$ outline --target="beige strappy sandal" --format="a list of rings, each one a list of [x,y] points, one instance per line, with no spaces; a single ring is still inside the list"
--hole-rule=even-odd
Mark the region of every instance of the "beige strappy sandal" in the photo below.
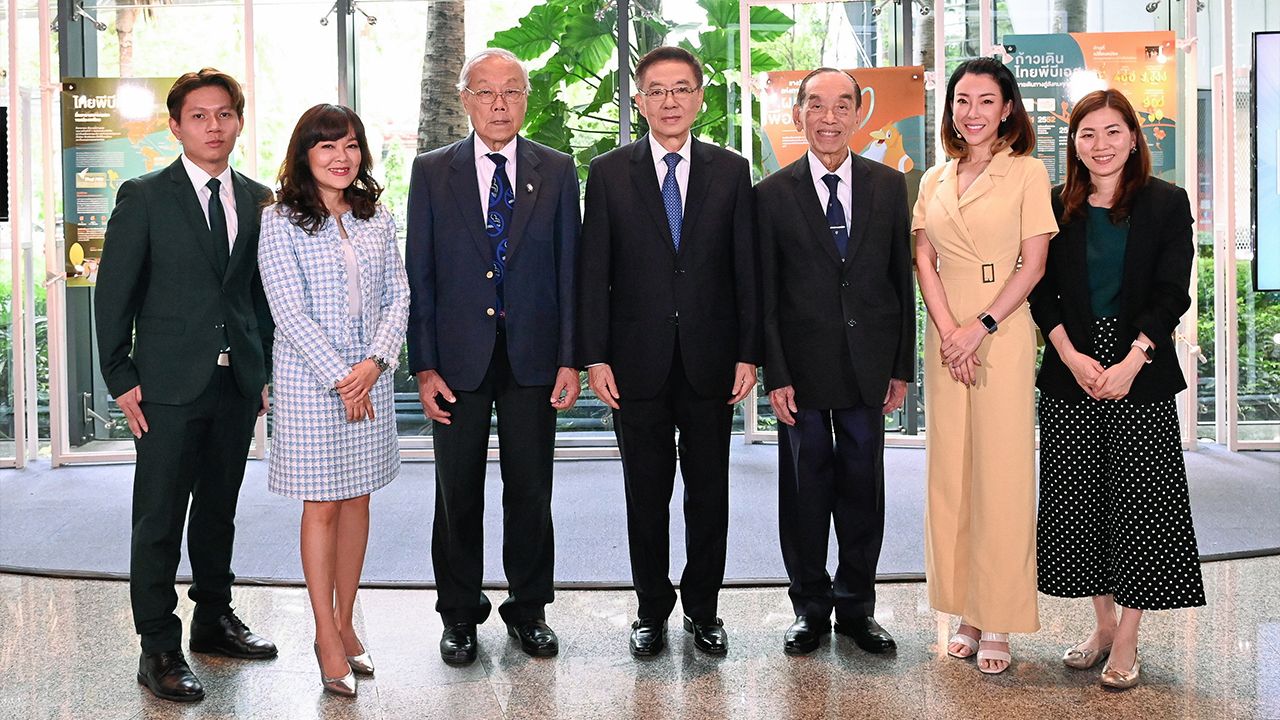
[[[1011,654],[1007,651],[989,649],[981,647],[981,642],[994,642],[1009,643],[1009,633],[983,632],[981,633],[979,646],[976,655],[978,662],[978,669],[985,674],[999,674],[1005,671],[1011,664]],[[998,670],[985,669],[982,664],[983,660],[994,661],[1002,661],[1006,664]]]

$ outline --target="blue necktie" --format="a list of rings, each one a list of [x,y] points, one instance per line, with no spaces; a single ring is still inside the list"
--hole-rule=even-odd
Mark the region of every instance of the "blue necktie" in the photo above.
[[[681,239],[682,213],[682,206],[679,188],[676,178],[676,168],[682,157],[677,153],[672,152],[665,155],[664,160],[668,167],[661,189],[662,197],[670,228],[674,248],[678,253]]]
[[[837,188],[840,178],[834,174],[825,174],[822,179],[829,189],[829,198],[826,209],[826,217],[838,252],[842,260],[846,258],[848,247],[849,236],[844,208],[838,199]]]
[[[505,168],[507,158],[499,153],[490,153],[486,156],[496,165],[489,192],[488,210],[486,216],[486,233],[490,240],[494,255],[493,272],[497,297],[497,317],[501,320],[505,318],[504,301],[504,280],[509,228],[512,218],[515,196]]]

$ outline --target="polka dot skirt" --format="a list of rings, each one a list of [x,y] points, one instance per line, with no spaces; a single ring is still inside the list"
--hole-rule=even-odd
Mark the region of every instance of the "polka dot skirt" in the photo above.
[[[1148,610],[1196,607],[1206,604],[1193,525],[1174,398],[1139,404],[1124,399],[1117,401],[1065,401],[1041,395],[1039,409],[1041,434],[1040,483],[1037,535],[1038,588],[1044,594],[1060,597],[1081,597],[1111,594],[1120,606]],[[1113,317],[1095,320],[1094,346],[1109,354],[1115,343],[1119,323]],[[1098,358],[1105,368],[1115,363],[1117,358],[1107,356]]]

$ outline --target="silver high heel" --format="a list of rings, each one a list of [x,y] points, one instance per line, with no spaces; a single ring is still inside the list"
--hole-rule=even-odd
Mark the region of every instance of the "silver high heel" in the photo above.
[[[370,655],[367,650],[356,656],[346,656],[346,659],[353,672],[357,675],[370,676],[374,676],[374,667]]]
[[[318,644],[312,644],[321,670],[321,677],[322,685],[325,691],[343,697],[355,697],[357,693],[357,682],[354,674],[350,669],[345,676],[333,678],[325,676],[319,650]]]

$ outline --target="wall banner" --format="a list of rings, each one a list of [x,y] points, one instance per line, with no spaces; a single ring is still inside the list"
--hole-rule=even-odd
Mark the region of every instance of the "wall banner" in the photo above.
[[[1179,97],[1175,33],[1166,31],[1135,32],[1006,35],[1003,39],[1006,51],[1013,57],[1010,63],[1036,133],[1036,156],[1045,162],[1053,184],[1064,182],[1068,124],[1071,109],[1078,100],[1090,92],[1102,89],[1117,89],[1127,97],[1139,115],[1152,156],[1153,174],[1170,182],[1177,181],[1176,130]]]
[[[855,153],[915,176],[920,175],[925,168],[925,103],[924,70],[921,66],[848,69],[862,88],[863,122],[851,137],[850,146]],[[756,86],[762,109],[762,163],[766,175],[801,158],[808,149],[804,134],[795,128],[792,110],[801,80],[808,74],[809,70],[765,72]]]
[[[126,180],[166,166],[179,156],[181,148],[169,130],[166,96],[175,78],[120,79],[116,78],[64,78],[61,96],[62,124],[65,269],[68,286],[89,286],[95,283],[107,223],[120,185]]]

